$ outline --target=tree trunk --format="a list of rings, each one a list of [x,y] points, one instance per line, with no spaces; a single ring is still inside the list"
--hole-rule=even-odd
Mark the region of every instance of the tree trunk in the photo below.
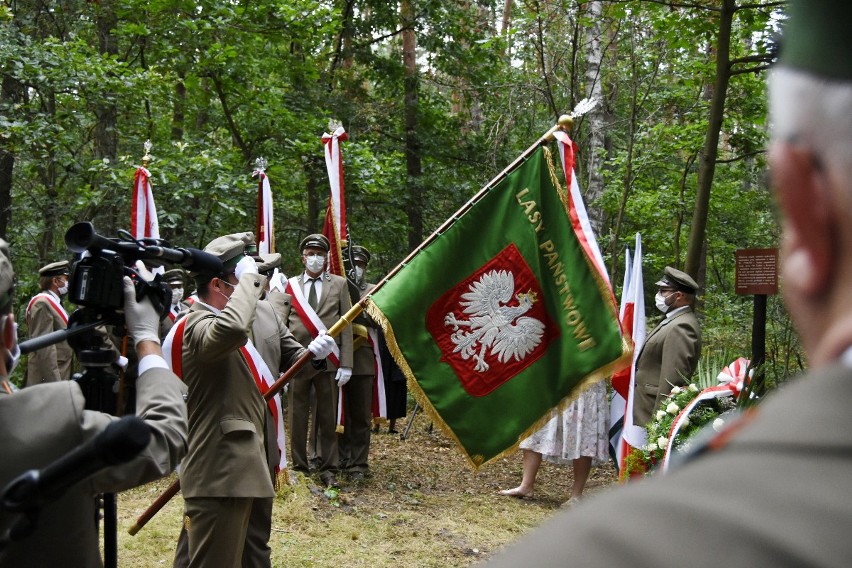
[[[603,228],[603,213],[598,204],[603,193],[604,183],[601,167],[601,157],[604,151],[604,118],[605,108],[601,77],[601,64],[603,56],[601,23],[602,17],[602,3],[598,0],[587,3],[589,23],[585,28],[586,42],[588,46],[586,72],[586,96],[595,99],[599,104],[585,117],[590,130],[588,147],[585,151],[588,176],[585,198],[592,227],[596,234],[601,236]]]
[[[400,17],[403,30],[402,34],[404,73],[404,105],[407,201],[406,208],[409,223],[408,236],[408,250],[413,250],[423,242],[423,210],[421,148],[418,133],[418,91],[419,79],[416,58],[415,8],[412,0],[402,0],[400,7]]]
[[[12,202],[11,198],[14,168],[16,157],[14,153],[8,149],[0,147],[0,238],[9,240],[7,234],[11,219],[11,208]],[[5,75],[0,86],[0,104],[4,107],[11,107],[21,101],[23,90],[23,86],[20,82],[8,75]]]
[[[718,146],[724,113],[728,83],[730,78],[730,44],[733,15],[737,8],[735,0],[723,0],[720,11],[720,18],[716,49],[716,76],[711,101],[708,128],[700,158],[698,176],[698,184],[684,271],[694,277],[698,277],[700,267],[704,264],[702,258],[709,208],[709,203],[718,151]],[[699,285],[703,285],[702,280],[698,280]]]
[[[118,146],[116,97],[114,93],[104,92],[103,100],[95,109],[96,122],[94,130],[94,157],[101,160],[108,159],[110,164],[115,164]],[[117,27],[117,19],[112,0],[102,0],[95,9],[100,54],[110,57],[114,57],[118,54],[117,41],[112,32]],[[102,209],[105,213],[105,226],[101,230],[109,234],[113,233],[119,224],[117,214],[117,208],[108,206]],[[96,179],[91,183],[97,187],[100,181]]]

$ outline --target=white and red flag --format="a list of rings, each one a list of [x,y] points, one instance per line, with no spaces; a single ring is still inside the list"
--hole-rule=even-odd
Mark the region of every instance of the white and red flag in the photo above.
[[[258,254],[270,254],[275,252],[273,201],[270,184],[268,177],[265,173],[267,163],[265,159],[261,157],[256,160],[256,168],[251,176],[258,177],[257,212],[256,234],[257,248]]]
[[[341,125],[335,129],[331,134],[325,133],[322,137],[330,186],[330,194],[323,231],[324,236],[329,239],[330,249],[328,263],[328,270],[333,274],[345,277],[342,250],[348,240],[348,231],[346,217],[343,165],[340,149],[340,142],[349,139],[344,129]]]
[[[160,239],[158,220],[150,178],[150,172],[143,166],[139,166],[135,173],[134,180],[130,226],[130,231],[134,239],[151,238]]]
[[[631,366],[613,375],[612,382],[614,392],[610,407],[610,452],[620,472],[624,468],[625,460],[631,448],[643,448],[646,443],[646,432],[643,426],[633,424],[634,387],[636,368],[636,361],[644,343],[646,332],[646,322],[644,298],[644,285],[642,271],[642,250],[641,235],[637,232],[632,260],[628,249],[620,312],[622,333],[629,338],[633,345],[633,360]]]

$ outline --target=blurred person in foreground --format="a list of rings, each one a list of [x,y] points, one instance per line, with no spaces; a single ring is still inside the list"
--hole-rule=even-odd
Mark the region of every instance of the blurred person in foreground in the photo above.
[[[186,451],[187,432],[186,413],[183,397],[186,388],[168,368],[162,356],[158,334],[159,317],[148,299],[136,302],[135,290],[129,278],[124,278],[124,312],[129,333],[133,338],[140,358],[136,413],[150,428],[152,436],[145,450],[129,462],[104,469],[67,490],[57,499],[44,505],[36,519],[34,532],[21,540],[11,542],[0,554],[0,567],[42,566],[101,566],[96,515],[95,494],[121,491],[167,475],[173,471]],[[0,454],[0,487],[4,487],[13,479],[29,469],[41,469],[93,439],[118,418],[102,412],[84,410],[85,398],[76,381],[60,381],[34,386],[15,392],[7,380],[19,356],[12,307],[14,277],[6,242],[0,239],[0,433]],[[5,531],[17,516],[0,509],[0,530]]]
[[[675,470],[587,501],[555,518],[494,559],[491,566],[554,565],[655,567],[664,566],[770,566],[775,567],[848,566],[852,557],[852,494],[848,490],[852,461],[852,311],[852,131],[852,37],[847,28],[852,16],[852,3],[845,0],[791,0],[778,65],[770,74],[769,85],[772,134],[769,163],[784,228],[781,250],[784,297],[809,358],[810,369],[804,376],[791,380],[699,448],[694,448]]]

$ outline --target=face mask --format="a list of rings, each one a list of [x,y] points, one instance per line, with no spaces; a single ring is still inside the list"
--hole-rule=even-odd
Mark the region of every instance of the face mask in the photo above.
[[[325,257],[315,255],[306,257],[306,267],[309,272],[316,273],[320,272],[324,269],[325,263]]]
[[[63,286],[58,289],[58,294],[61,296],[67,294],[68,290],[68,283],[66,280],[63,285]]]
[[[175,306],[179,304],[183,296],[184,292],[183,288],[177,288],[172,290],[172,305]]]
[[[657,292],[655,296],[655,305],[658,310],[663,313],[667,313],[670,309],[671,305],[667,304],[667,297],[664,297],[661,292]],[[673,293],[668,296],[670,297],[675,293]]]
[[[356,266],[355,271],[356,275],[356,279],[360,282],[363,278],[364,273],[364,269]]]

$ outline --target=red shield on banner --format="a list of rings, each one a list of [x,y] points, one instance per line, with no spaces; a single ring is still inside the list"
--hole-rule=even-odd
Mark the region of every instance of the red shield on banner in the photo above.
[[[441,361],[450,365],[467,393],[477,397],[486,395],[535,362],[546,351],[548,343],[559,336],[559,329],[553,323],[544,306],[542,290],[532,271],[515,245],[510,245],[444,294],[427,311],[426,326],[442,353]]]

